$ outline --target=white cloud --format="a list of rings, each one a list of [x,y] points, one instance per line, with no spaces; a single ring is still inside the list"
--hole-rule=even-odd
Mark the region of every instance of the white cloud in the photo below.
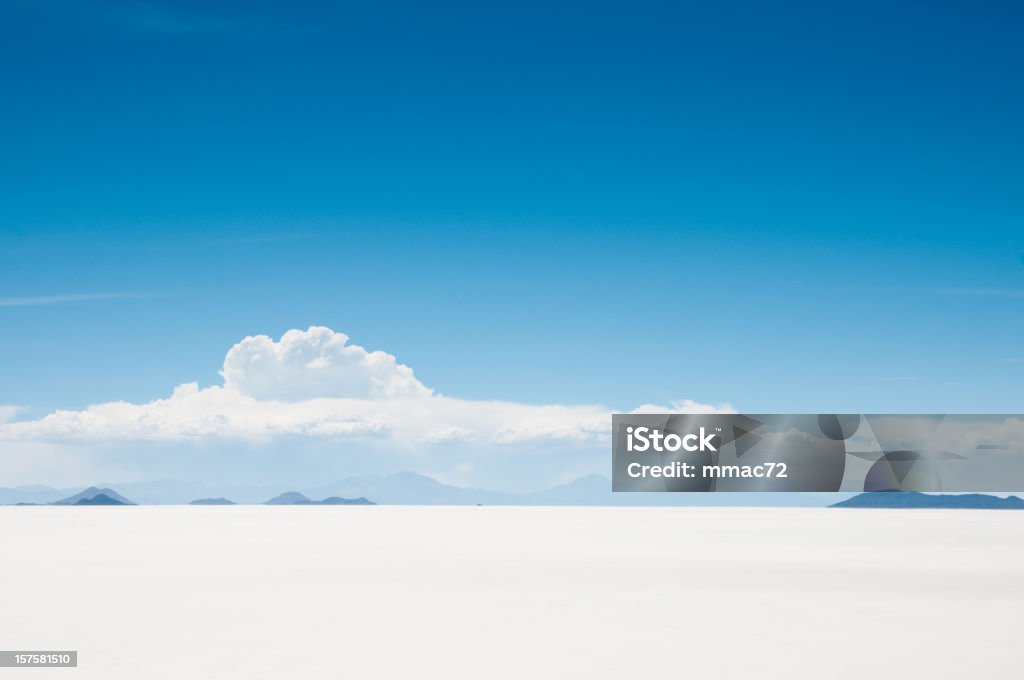
[[[249,336],[231,348],[227,354],[222,371],[225,387],[255,398],[265,400],[296,401],[325,397],[354,398],[388,398],[404,396],[429,396],[432,392],[415,378],[410,368],[397,362],[394,356],[381,351],[368,352],[360,346],[348,344],[348,336],[324,327],[310,327],[307,331],[289,330],[277,342],[265,335]]]
[[[594,445],[608,441],[611,410],[599,405],[534,405],[511,402],[462,400],[438,395],[418,381],[410,368],[397,362],[393,355],[348,344],[348,336],[322,327],[313,327],[305,331],[290,330],[277,342],[266,336],[248,337],[228,350],[222,373],[224,384],[201,389],[194,383],[178,386],[170,397],[140,404],[113,402],[95,405],[79,411],[58,411],[36,420],[0,424],[0,439],[29,441],[64,440],[135,440],[178,441],[220,437],[261,440],[285,436],[380,441],[409,448],[452,443],[472,445]],[[714,407],[686,400],[667,407],[648,405],[639,410],[663,412],[733,412],[730,406]]]

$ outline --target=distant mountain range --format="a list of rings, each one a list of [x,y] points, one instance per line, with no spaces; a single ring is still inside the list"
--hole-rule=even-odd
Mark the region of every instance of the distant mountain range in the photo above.
[[[599,475],[590,475],[544,490],[525,493],[510,493],[454,486],[440,482],[430,477],[411,472],[401,472],[382,476],[351,477],[341,481],[304,490],[310,496],[365,497],[382,504],[429,505],[535,505],[600,506],[786,506],[823,507],[847,496],[833,493],[677,493],[613,493],[609,478]]]
[[[385,504],[411,505],[542,505],[589,506],[748,506],[871,508],[945,508],[1024,509],[1024,501],[1015,496],[1004,498],[983,494],[927,494],[911,492],[875,492],[850,496],[836,493],[612,493],[610,480],[600,475],[591,475],[541,491],[520,494],[454,486],[414,472],[401,472],[387,475],[351,477],[333,483],[296,491],[284,491],[265,486],[218,486],[168,480],[117,484],[120,490],[143,504],[232,505],[236,503],[278,505],[362,505]],[[107,485],[93,486],[79,492],[38,486],[0,488],[0,505],[136,505],[133,501]],[[234,493],[221,495],[208,491],[230,489]]]
[[[723,493],[701,494],[667,493],[612,493],[610,479],[600,475],[588,475],[554,487],[535,492],[513,493],[450,485],[421,474],[406,471],[392,474],[350,477],[339,481],[308,488],[236,484],[214,484],[168,480],[97,485],[84,492],[91,497],[99,493],[126,503],[153,504],[186,504],[209,505],[231,503],[262,504],[284,492],[299,494],[294,500],[301,504],[315,498],[325,499],[317,503],[338,504],[347,499],[363,499],[382,504],[427,505],[561,505],[606,506],[749,506],[823,507],[848,498],[848,494],[826,493]],[[76,489],[59,489],[42,486],[0,488],[0,504],[45,504],[57,502],[64,504],[80,495]],[[275,504],[293,502],[279,499]],[[328,502],[332,497],[343,500]]]
[[[12,488],[0,488],[0,504],[5,505],[23,504],[27,505],[48,504],[74,493],[74,489],[60,489],[39,485],[31,485]]]
[[[854,497],[832,505],[837,508],[878,508],[919,509],[934,508],[957,509],[1024,509],[1024,501],[1015,495],[1005,498],[984,494],[929,494],[914,492],[873,492],[860,494]]]
[[[311,499],[299,492],[287,492],[274,497],[263,504],[272,505],[374,505],[377,504],[364,497],[352,498],[353,499],[333,496],[317,501]]]

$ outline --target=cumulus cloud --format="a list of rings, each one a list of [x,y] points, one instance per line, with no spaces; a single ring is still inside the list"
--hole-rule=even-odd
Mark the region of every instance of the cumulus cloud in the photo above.
[[[36,420],[0,424],[0,438],[11,440],[184,440],[217,437],[257,439],[280,437],[308,437],[381,441],[410,448],[453,442],[481,445],[590,445],[606,442],[610,429],[610,410],[600,405],[536,405],[511,402],[462,400],[436,394],[417,380],[410,368],[397,362],[393,355],[348,344],[348,336],[319,326],[304,331],[290,330],[277,342],[266,336],[247,337],[228,351],[222,371],[224,384],[203,388],[194,383],[178,386],[168,398],[137,404],[120,401],[95,405],[79,411],[58,411]],[[729,406],[714,407],[684,400],[667,407],[647,405],[642,410],[664,412],[732,412]]]
[[[278,342],[265,335],[247,337],[228,351],[222,372],[225,387],[260,400],[298,401],[324,397],[380,399],[407,396],[429,396],[432,392],[415,378],[410,368],[397,362],[396,357],[381,351],[368,352],[362,347],[348,343],[348,336],[325,327],[310,327],[307,331],[289,330]]]

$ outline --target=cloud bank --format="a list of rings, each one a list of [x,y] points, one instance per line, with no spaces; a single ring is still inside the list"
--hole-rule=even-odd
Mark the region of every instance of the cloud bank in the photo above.
[[[393,355],[350,344],[348,336],[324,327],[311,327],[306,330],[289,330],[278,341],[263,335],[246,337],[227,352],[221,373],[223,384],[201,388],[195,382],[177,386],[169,397],[145,403],[113,402],[94,405],[80,411],[60,410],[35,420],[0,423],[0,439],[28,441],[79,440],[93,441],[118,440],[182,441],[213,438],[264,440],[280,437],[309,437],[373,441],[412,448],[456,442],[481,445],[592,445],[604,442],[609,434],[611,410],[601,405],[537,405],[512,402],[463,400],[440,395],[418,381],[411,368],[398,362]],[[712,406],[683,400],[668,407],[647,405],[640,408],[651,411],[732,412],[730,405]]]

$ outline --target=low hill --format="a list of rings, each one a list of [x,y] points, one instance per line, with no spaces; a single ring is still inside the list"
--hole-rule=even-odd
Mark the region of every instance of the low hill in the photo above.
[[[272,505],[291,505],[310,501],[310,499],[301,493],[293,491],[289,492],[285,492],[268,500],[263,504]]]
[[[235,502],[225,498],[205,498],[191,501],[189,505],[235,505]]]
[[[375,505],[375,503],[364,497],[350,498],[345,498],[336,496],[332,496],[319,501],[311,499],[301,493],[292,491],[281,494],[265,502],[265,504],[272,505]]]
[[[89,498],[81,498],[73,505],[80,506],[95,506],[104,505],[106,506],[115,505],[119,506],[131,504],[111,497],[103,493],[99,493]]]
[[[908,509],[942,508],[947,509],[1024,509],[1024,500],[1012,495],[1006,498],[984,494],[928,494],[916,492],[883,492],[864,493],[830,506],[834,508],[885,508]]]
[[[134,503],[111,489],[105,488],[90,487],[82,491],[69,497],[54,502],[53,505],[134,505]],[[98,496],[103,496],[104,498],[96,500]]]
[[[294,504],[299,505],[375,505],[375,503],[363,497],[351,499],[332,496],[319,501],[312,500],[300,501]]]

